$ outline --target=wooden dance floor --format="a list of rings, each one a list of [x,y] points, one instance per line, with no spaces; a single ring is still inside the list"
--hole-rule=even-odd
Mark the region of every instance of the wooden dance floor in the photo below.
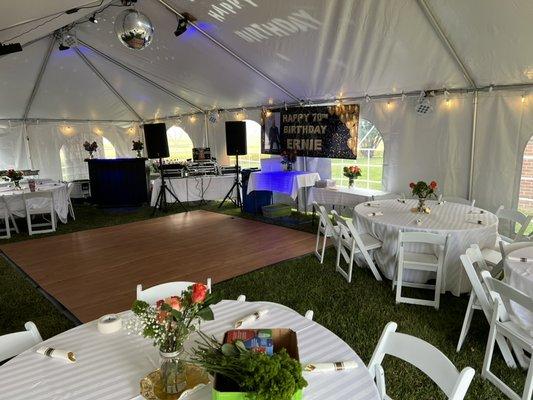
[[[216,283],[280,261],[304,255],[314,250],[314,235],[282,227],[206,211],[194,211],[149,220],[32,240],[0,246],[1,250],[43,288],[82,321],[87,322],[108,313],[114,313],[128,309],[135,298],[136,285],[140,283],[146,287],[168,281],[205,281],[209,276]]]

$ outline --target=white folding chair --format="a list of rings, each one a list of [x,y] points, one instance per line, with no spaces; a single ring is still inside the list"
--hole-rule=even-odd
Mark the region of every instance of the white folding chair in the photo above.
[[[142,285],[138,284],[136,289],[137,295],[137,300],[141,300],[151,305],[155,305],[159,300],[178,295],[185,291],[192,285],[196,282],[180,281],[176,281],[160,284],[143,290]],[[211,293],[211,289],[212,283],[211,278],[208,278],[206,283],[209,293]]]
[[[393,279],[392,287],[396,286],[396,303],[406,303],[430,306],[439,309],[442,286],[443,267],[449,235],[444,235],[426,232],[404,232],[399,230],[398,243],[396,279]],[[434,284],[404,282],[403,277],[405,269],[432,272],[436,273],[436,280]],[[402,286],[435,290],[434,300],[428,300],[412,298],[402,296]],[[405,244],[416,245],[424,245],[437,246],[437,254],[420,253],[405,251]]]
[[[500,239],[508,243],[510,243],[521,240],[526,239],[525,232],[529,225],[533,216],[528,216],[517,210],[511,209],[505,209],[503,205],[501,205],[496,212],[499,222],[506,221],[508,232],[505,229],[502,234],[500,231],[501,226],[499,226],[499,235]],[[516,224],[521,225],[519,229],[515,234]]]
[[[351,282],[354,259],[357,254],[361,254],[364,258],[375,277],[379,281],[383,281],[375,265],[372,257],[369,252],[382,247],[382,242],[373,236],[367,233],[361,234],[357,231],[351,220],[345,220],[341,217],[333,210],[332,213],[334,220],[339,228],[336,264],[336,271],[340,273],[349,283]],[[348,271],[343,270],[340,265],[341,254],[348,264]]]
[[[320,261],[321,265],[323,263],[324,259],[326,244],[328,238],[333,238],[334,243],[338,237],[339,228],[333,225],[325,208],[325,207],[313,201],[313,207],[318,211],[319,217],[317,232],[315,251],[315,254]],[[322,236],[322,241],[321,252],[320,249],[320,240]]]
[[[25,331],[8,334],[0,336],[0,362],[6,360],[19,354],[37,344],[43,341],[36,325],[30,321],[25,323]]]
[[[45,191],[41,192],[24,193],[23,198],[26,210],[27,223],[29,235],[54,232],[56,231],[56,213],[54,209],[53,195],[51,191]],[[42,223],[34,223],[32,220],[32,216],[41,215],[46,222]],[[50,222],[45,217],[45,215],[50,215]]]
[[[387,194],[377,195],[372,195],[371,197],[372,201],[380,200],[397,199],[401,198],[404,195],[397,193],[385,193]]]
[[[432,345],[416,337],[396,332],[397,324],[390,321],[385,327],[368,365],[368,370],[375,380],[381,400],[392,400],[386,393],[385,378],[382,363],[385,355],[390,355],[410,363],[429,377],[442,390],[449,400],[462,400],[467,392],[475,373],[471,367],[466,367],[460,372],[446,356],[438,349]]]
[[[461,261],[473,288],[472,289],[456,350],[458,352],[460,351],[470,327],[473,314],[475,310],[482,310],[489,324],[491,320],[493,311],[493,302],[490,296],[487,288],[481,277],[481,271],[488,271],[488,266],[486,265],[478,246],[474,244],[466,250],[466,254],[460,256]],[[511,350],[507,342],[503,336],[498,335],[496,339],[501,352],[507,365],[512,368],[517,368]],[[493,276],[498,273],[493,270],[489,273]],[[473,265],[476,264],[477,268]]]
[[[533,357],[530,357],[527,366],[528,370],[522,396],[516,393],[490,370],[496,339],[500,335],[506,338],[514,345],[516,354],[516,347],[533,355],[533,338],[530,333],[511,320],[508,315],[512,314],[511,301],[533,313],[533,299],[525,294],[505,283],[492,278],[488,272],[484,271],[482,276],[490,292],[494,302],[493,313],[490,324],[490,328],[482,371],[482,376],[487,379],[492,383],[508,397],[513,400],[531,400],[533,393]],[[504,308],[506,313],[501,313]]]
[[[447,202],[460,204],[469,206],[474,207],[475,203],[475,199],[470,200],[462,197],[454,196],[439,196],[439,201],[443,201]]]
[[[18,226],[12,213],[10,209],[7,201],[4,196],[0,196],[0,219],[4,219],[5,223],[5,230],[0,228],[0,232],[5,232],[5,236],[0,236],[0,238],[11,238],[11,232],[14,231],[18,234],[19,232]],[[4,218],[6,213],[8,218],[6,221]]]
[[[75,217],[74,209],[71,196],[72,192],[74,188],[74,183],[70,182],[68,183],[67,184],[67,196],[68,206],[69,212],[73,219],[73,220],[77,219]]]

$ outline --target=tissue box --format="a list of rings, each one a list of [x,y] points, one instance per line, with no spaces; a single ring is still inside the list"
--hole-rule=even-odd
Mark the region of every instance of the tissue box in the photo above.
[[[315,182],[315,187],[320,188],[328,188],[335,187],[336,185],[336,181],[331,179],[328,179],[324,180],[319,180]]]
[[[249,400],[248,394],[243,392],[239,392],[239,388],[232,382],[227,380],[222,376],[215,374],[213,383],[212,396],[212,400]],[[268,330],[272,332],[272,339],[274,346],[274,352],[275,352],[282,348],[285,348],[291,357],[299,361],[298,347],[297,342],[297,336],[295,332],[289,329],[277,328]],[[291,400],[302,400],[303,396],[301,388],[293,395]],[[228,331],[224,337],[224,342],[227,342]]]

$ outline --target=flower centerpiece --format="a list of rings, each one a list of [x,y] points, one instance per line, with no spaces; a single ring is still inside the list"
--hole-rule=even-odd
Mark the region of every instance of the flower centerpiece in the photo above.
[[[84,149],[88,152],[89,152],[89,158],[92,159],[93,157],[93,153],[97,150],[98,146],[98,145],[95,140],[91,143],[87,141],[85,141],[83,145]]]
[[[353,166],[345,166],[343,169],[343,175],[349,179],[349,186],[351,189],[354,185],[354,180],[361,176],[362,175],[360,166],[355,165]]]
[[[213,320],[213,313],[209,306],[212,302],[212,298],[204,284],[196,282],[178,296],[173,296],[158,301],[155,306],[140,300],[134,302],[132,310],[136,317],[130,325],[130,330],[138,333],[147,338],[153,339],[153,344],[159,348],[161,360],[160,370],[162,389],[168,395],[180,394],[187,386],[185,364],[183,357],[183,345],[191,333],[197,330],[201,320]]]
[[[15,187],[15,188],[20,189],[20,180],[22,180],[23,176],[23,171],[11,169],[7,171],[6,176],[10,181],[14,183]]]
[[[132,143],[132,150],[137,152],[137,157],[140,158],[142,157],[142,152],[144,148],[144,145],[142,141],[138,140],[133,140]]]
[[[247,398],[258,400],[291,400],[295,393],[308,385],[303,377],[301,364],[290,356],[286,349],[282,348],[270,356],[263,352],[251,350],[246,347],[242,340],[238,340],[233,343],[220,343],[214,338],[200,332],[200,339],[190,361],[201,366],[209,373],[213,375],[217,374],[221,375],[238,386],[242,392],[246,392]]]
[[[437,181],[432,181],[428,184],[423,181],[418,181],[417,183],[411,182],[409,185],[412,191],[412,195],[418,197],[419,202],[416,211],[419,212],[429,213],[430,211],[429,207],[427,207],[425,203],[426,199],[431,198],[431,197],[436,198],[436,190],[438,186]]]
[[[286,166],[286,170],[288,171],[292,171],[293,165],[293,163],[295,163],[297,159],[297,153],[295,150],[291,149],[286,149],[281,152],[282,159],[281,164]]]

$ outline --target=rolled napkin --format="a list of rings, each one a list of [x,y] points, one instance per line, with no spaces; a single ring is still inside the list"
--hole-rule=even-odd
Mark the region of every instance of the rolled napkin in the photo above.
[[[311,363],[303,365],[303,372],[330,372],[348,370],[358,368],[357,362],[353,361],[347,361],[345,362],[318,363]]]
[[[522,262],[524,263],[533,262],[533,259],[525,257],[517,257],[509,256],[508,259],[508,261],[517,262]]]
[[[76,358],[74,353],[72,352],[43,346],[36,350],[37,353],[48,357],[60,359],[64,360],[70,363],[74,363],[76,362]]]
[[[115,314],[109,314],[105,315],[98,320],[97,327],[98,331],[103,334],[108,334],[113,333],[119,331],[122,327],[122,320],[120,316]]]
[[[422,224],[422,220],[420,219],[416,219],[415,221],[416,225],[421,225]]]
[[[375,202],[374,203],[372,202],[368,202],[367,201],[366,206],[371,207],[376,207],[380,206],[380,204]]]
[[[368,216],[372,217],[373,216],[383,216],[383,213],[379,211],[377,212],[368,213]]]
[[[235,328],[239,328],[243,325],[254,322],[254,321],[258,320],[268,313],[268,309],[262,309],[264,310],[259,310],[235,322],[234,327]]]

